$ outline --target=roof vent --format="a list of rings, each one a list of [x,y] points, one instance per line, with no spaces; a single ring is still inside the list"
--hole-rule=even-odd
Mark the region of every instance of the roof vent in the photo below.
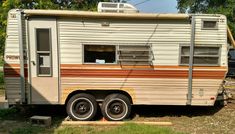
[[[98,12],[102,12],[113,13],[135,13],[139,12],[133,5],[126,3],[120,3],[104,2],[99,2],[98,5]]]

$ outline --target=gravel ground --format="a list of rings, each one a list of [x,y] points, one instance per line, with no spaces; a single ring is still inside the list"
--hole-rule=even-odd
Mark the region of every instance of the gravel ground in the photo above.
[[[213,107],[163,107],[165,106],[158,107],[154,106],[150,108],[141,106],[142,107],[138,107],[136,111],[137,113],[136,118],[135,116],[133,120],[142,121],[169,121],[173,123],[173,128],[177,131],[195,134],[234,134],[235,132],[235,104],[229,104],[228,106],[222,107],[217,106]],[[146,112],[140,111],[142,110],[140,109],[144,109],[149,112]]]

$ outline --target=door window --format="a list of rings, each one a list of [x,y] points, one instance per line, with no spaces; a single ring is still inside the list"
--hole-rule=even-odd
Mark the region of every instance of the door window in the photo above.
[[[37,57],[37,72],[38,76],[51,76],[51,44],[50,29],[36,29],[36,35]]]

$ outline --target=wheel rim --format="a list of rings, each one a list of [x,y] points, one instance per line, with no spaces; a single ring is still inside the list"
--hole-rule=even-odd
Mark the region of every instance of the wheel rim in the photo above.
[[[105,111],[108,117],[113,120],[123,120],[121,119],[125,118],[126,115],[128,111],[128,109],[127,105],[123,100],[119,99],[114,99],[110,101],[107,104],[105,109],[106,109]]]
[[[94,110],[94,107],[92,103],[89,99],[85,98],[79,98],[75,100],[74,100],[71,105],[71,110],[74,117],[79,120],[85,120],[89,118],[92,114]]]

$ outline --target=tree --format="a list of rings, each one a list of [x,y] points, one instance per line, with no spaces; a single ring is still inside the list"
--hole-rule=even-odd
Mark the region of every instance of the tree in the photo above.
[[[235,0],[177,0],[178,4],[178,6],[177,7],[180,13],[183,13],[187,12],[192,13],[207,13],[212,14],[216,13],[226,15],[228,20],[228,24],[232,32],[234,37],[235,37]]]
[[[92,10],[92,11],[96,10],[97,4],[100,1],[110,1],[108,0],[4,0],[0,0],[0,55],[2,55],[4,50],[6,33],[7,17],[8,11],[11,9],[17,8],[26,9],[57,9],[76,10]]]
[[[0,7],[0,14],[1,12],[0,17],[0,54],[4,53],[3,52],[5,40],[6,34],[5,30],[6,32],[7,18],[7,11],[8,13],[9,9],[16,8],[18,5],[19,7],[19,1],[17,0],[7,0],[5,1],[1,1],[0,4],[1,4]]]

